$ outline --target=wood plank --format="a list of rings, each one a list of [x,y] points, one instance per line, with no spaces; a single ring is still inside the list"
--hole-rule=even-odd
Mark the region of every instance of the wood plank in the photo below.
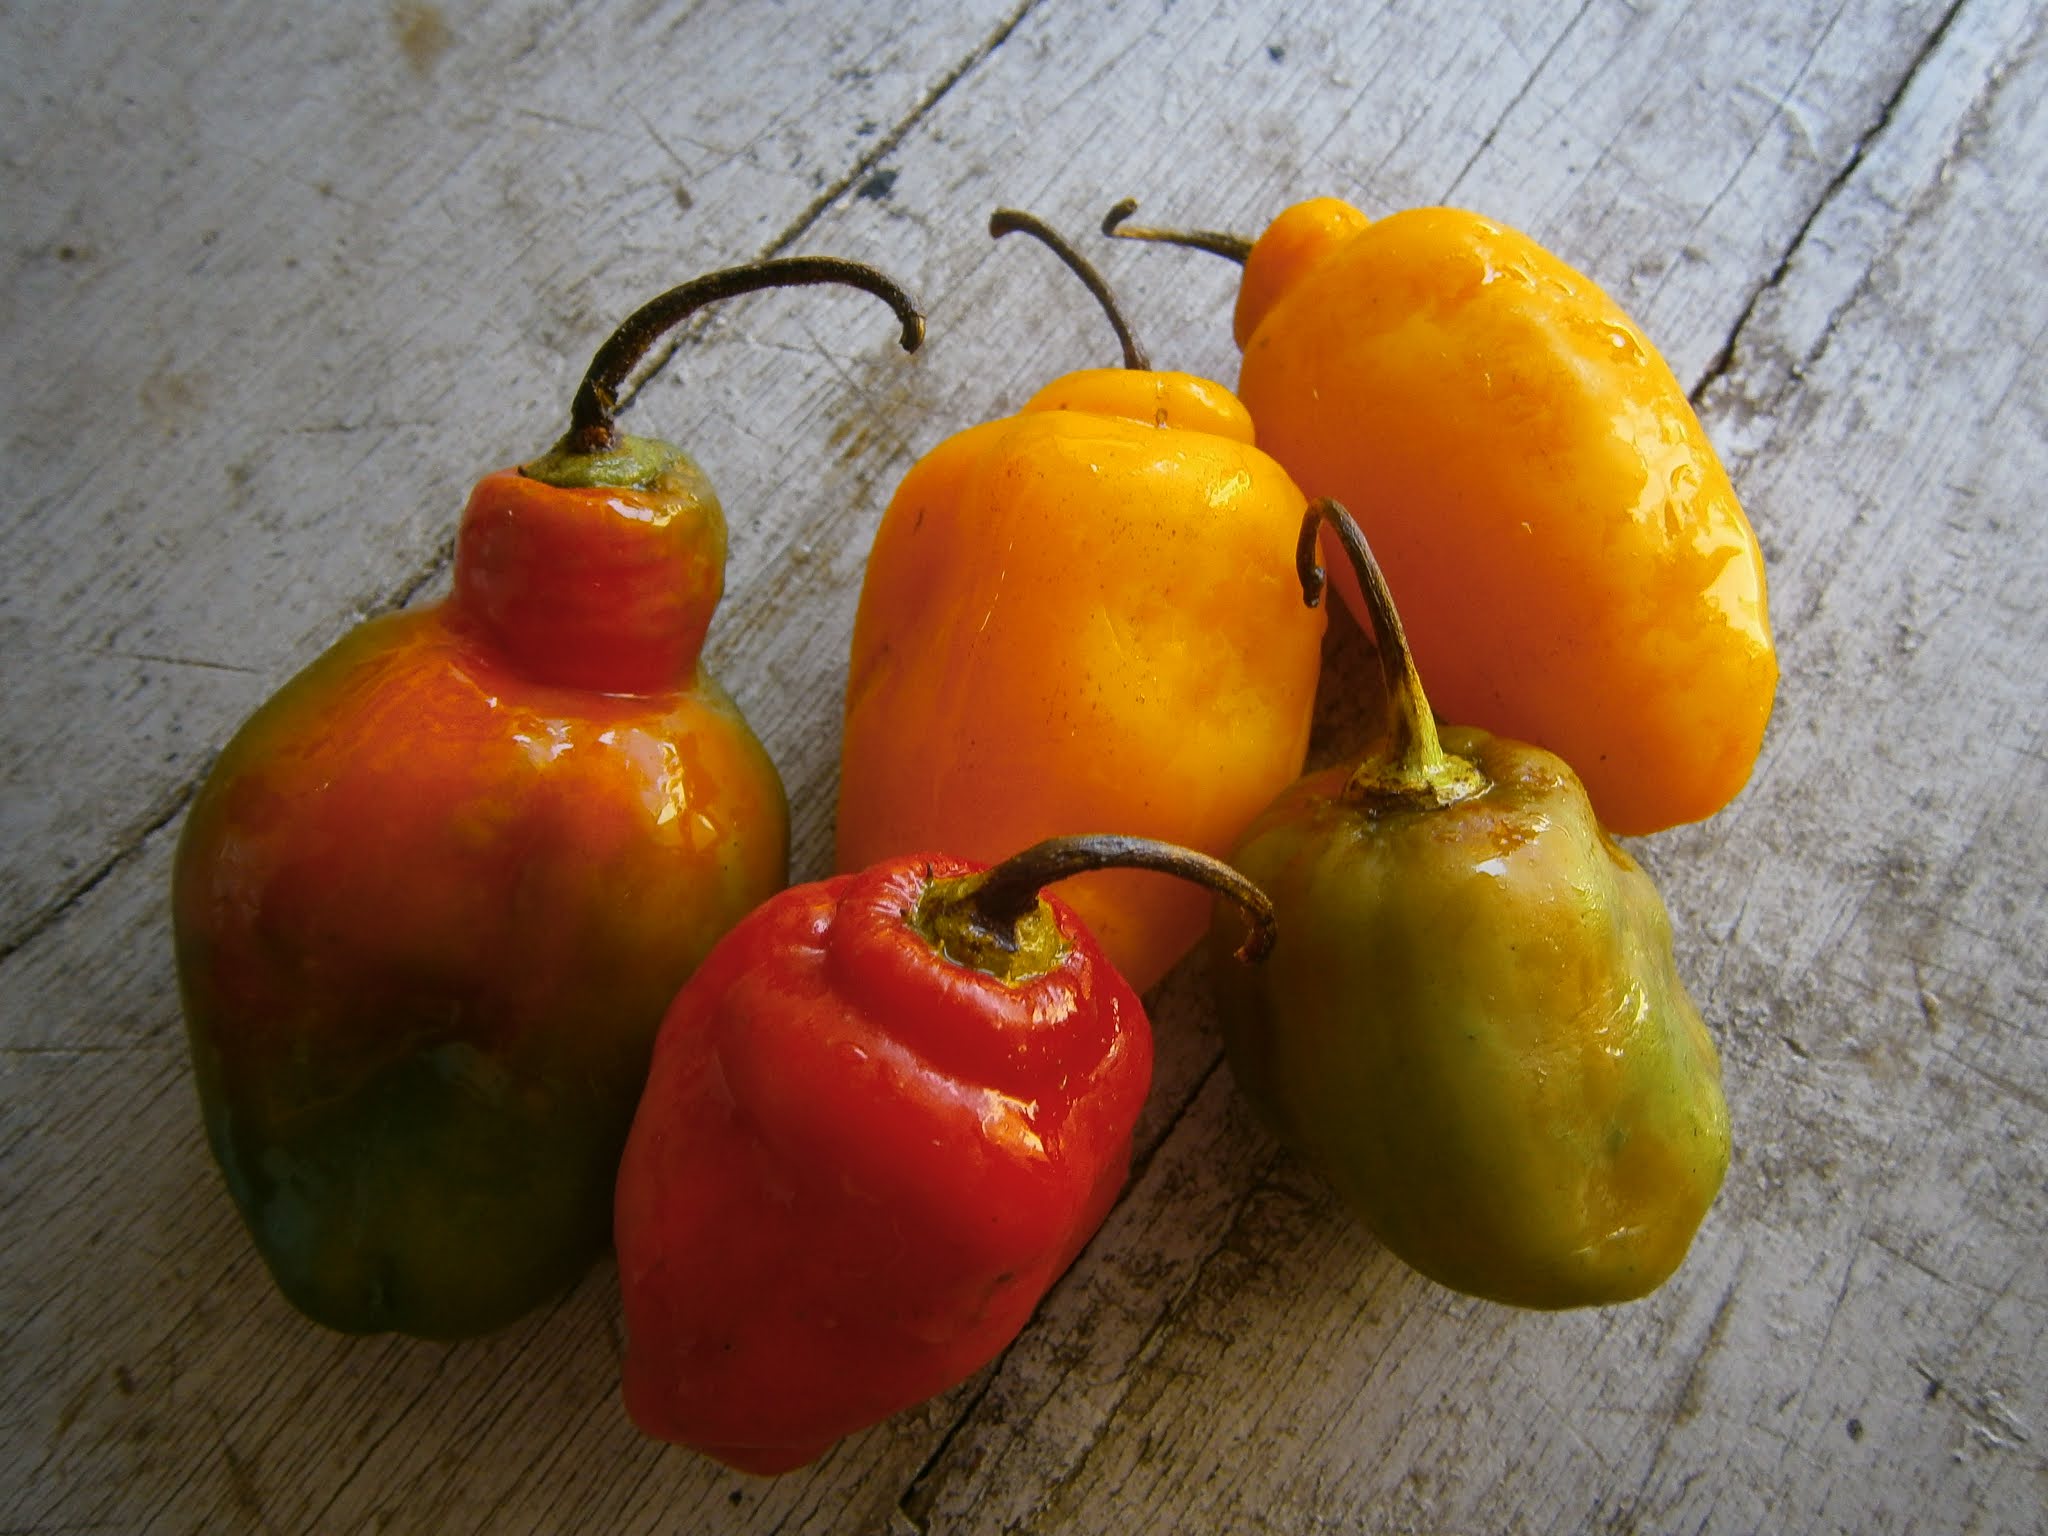
[[[1051,0],[897,21],[733,5],[584,4],[330,9],[288,26],[257,6],[156,27],[145,49],[90,9],[10,17],[4,102],[13,233],[0,318],[17,359],[5,401],[31,513],[0,528],[9,683],[0,742],[0,1204],[19,1239],[0,1250],[0,1530],[522,1530],[2019,1529],[2042,1498],[2042,985],[2028,935],[2045,847],[2039,696],[2041,536],[2023,512],[2042,473],[2040,15],[2021,0],[1803,8],[1113,5]],[[1694,1260],[1659,1299],[1614,1313],[1526,1318],[1433,1291],[1375,1248],[1250,1121],[1218,1066],[1215,1026],[1191,966],[1154,996],[1162,1066],[1140,1139],[1149,1159],[1111,1223],[1000,1367],[784,1480],[752,1481],[639,1439],[616,1408],[617,1300],[602,1268],[551,1313],[473,1346],[333,1339],[288,1312],[246,1242],[200,1140],[172,983],[163,892],[184,789],[247,707],[360,613],[438,587],[454,511],[476,470],[544,443],[591,345],[627,304],[684,273],[784,242],[878,259],[927,298],[933,341],[908,361],[867,299],[763,300],[708,324],[636,404],[631,424],[690,444],[723,490],[734,525],[731,586],[710,653],[786,773],[801,875],[827,860],[845,646],[868,535],[894,480],[945,432],[1015,405],[1055,371],[1107,359],[1106,331],[1046,256],[980,232],[995,203],[1032,206],[1083,236],[1110,200],[1141,193],[1148,215],[1252,229],[1292,198],[1330,189],[1379,208],[1454,197],[1527,227],[1615,289],[1701,394],[1769,546],[1788,678],[1758,783],[1728,816],[1647,844],[1728,1064],[1740,1159]],[[1162,363],[1232,377],[1224,264],[1093,242]],[[1317,750],[1347,746],[1362,647],[1340,623]],[[62,429],[92,411],[125,453],[83,462]]]
[[[2044,1052],[2039,969],[2024,930],[2048,847],[2036,697],[2048,632],[2034,599],[2048,539],[2014,515],[2042,473],[2043,300],[2031,279],[2042,254],[2039,19],[2017,6],[1962,10],[1757,305],[1709,394],[1710,425],[1744,441],[1743,484],[1771,550],[1788,673],[1766,762],[1746,799],[1716,823],[1645,845],[1682,921],[1684,965],[1722,1035],[1739,1146],[1728,1189],[1679,1281],[1638,1307],[1581,1316],[1525,1317],[1451,1297],[1393,1269],[1293,1162],[1247,1145],[1222,1177],[1246,1193],[1236,1220],[1118,1383],[1119,1409],[1081,1435],[1050,1409],[972,1424],[923,1486],[929,1529],[1683,1529],[2026,1530],[2037,1517],[2048,1468],[2032,1434],[2041,1421]],[[1031,1405],[1075,1345],[1050,1330],[1011,1353],[993,1395]],[[1079,1287],[1108,1284],[1122,1253],[1112,1234],[1075,1275]],[[1943,772],[1944,741],[1997,765]],[[1163,1164],[1206,1128],[1190,1115],[1159,1154]]]
[[[181,807],[213,750],[268,692],[363,615],[395,605],[434,577],[475,476],[541,450],[558,434],[576,378],[602,338],[635,304],[690,275],[789,246],[940,87],[1002,34],[1013,0],[977,0],[916,18],[866,9],[796,25],[775,9],[725,1],[688,7],[516,4],[466,17],[423,0],[328,5],[304,14],[258,5],[213,8],[204,18],[135,20],[121,7],[40,8],[7,18],[10,228],[4,324],[11,366],[0,388],[26,512],[0,526],[9,598],[0,624],[17,727],[0,740],[0,953]]]

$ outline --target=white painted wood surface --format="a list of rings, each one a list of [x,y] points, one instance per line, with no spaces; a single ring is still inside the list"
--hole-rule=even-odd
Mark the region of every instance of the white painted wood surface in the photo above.
[[[2048,420],[2048,17],[2025,0],[1822,5],[991,2],[924,7],[380,2],[168,9],[28,0],[0,17],[8,502],[0,560],[0,1531],[2037,1532],[2048,1500],[2048,1073],[2040,931],[2048,877],[2048,617]],[[1126,192],[1156,218],[1253,230],[1292,199],[1328,191],[1372,209],[1455,201],[1524,227],[1613,289],[1694,389],[1766,545],[1785,681],[1757,779],[1723,817],[1637,845],[1674,910],[1683,967],[1723,1049],[1738,1145],[1727,1188],[1678,1279],[1636,1307],[1549,1317],[1464,1301],[1417,1280],[1356,1230],[1235,1099],[1194,966],[1154,994],[1161,1060],[1137,1176],[1115,1215],[1007,1357],[968,1385],[782,1480],[751,1480],[636,1436],[617,1406],[618,1310],[607,1265],[544,1316],[474,1345],[338,1339],[304,1324],[273,1293],[203,1148],[175,998],[164,893],[181,810],[212,754],[259,699],[361,616],[437,591],[468,482],[550,441],[590,349],[637,300],[692,272],[773,251],[846,253],[879,261],[926,299],[932,341],[907,361],[869,300],[823,295],[731,305],[688,342],[627,418],[698,453],[733,517],[733,567],[711,657],[782,767],[794,804],[798,877],[826,866],[844,658],[865,544],[893,482],[936,440],[1111,352],[1101,320],[1042,256],[982,233],[993,205],[1028,206],[1081,236]],[[1233,379],[1223,263],[1092,242],[1159,363]],[[1318,750],[1346,747],[1361,645],[1335,622]]]

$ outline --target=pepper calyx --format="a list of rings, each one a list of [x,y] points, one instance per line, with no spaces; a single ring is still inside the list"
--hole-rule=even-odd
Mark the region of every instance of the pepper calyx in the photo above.
[[[1143,869],[1191,881],[1236,904],[1247,918],[1248,933],[1236,956],[1246,962],[1262,960],[1272,947],[1276,931],[1272,902],[1260,888],[1224,861],[1169,842],[1133,836],[1093,834],[1047,838],[985,871],[929,882],[908,922],[948,959],[1014,986],[1024,985],[1058,967],[1073,947],[1040,890],[1055,881],[1107,869]]]
[[[1471,799],[1493,786],[1476,764],[1455,754],[1440,753],[1438,763],[1416,770],[1394,756],[1383,759],[1370,755],[1355,768],[1340,794],[1347,803],[1366,809],[1380,808],[1390,802],[1405,806],[1419,805],[1440,809]]]
[[[593,451],[580,450],[566,433],[547,453],[519,467],[520,475],[561,489],[648,489],[685,456],[679,448],[660,440],[620,433],[610,447]]]
[[[1014,917],[990,919],[979,898],[993,871],[930,880],[909,920],[910,926],[951,963],[988,975],[1007,986],[1020,987],[1057,970],[1072,947],[1060,931],[1049,904],[1035,897],[1030,908]]]

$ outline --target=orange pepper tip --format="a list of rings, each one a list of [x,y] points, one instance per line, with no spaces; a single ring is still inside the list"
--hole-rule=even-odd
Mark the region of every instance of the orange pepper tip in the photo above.
[[[1076,370],[1050,382],[1020,407],[1019,415],[1056,411],[1075,411],[1130,420],[1147,426],[1205,433],[1250,445],[1255,442],[1255,429],[1248,411],[1233,393],[1223,386],[1199,376],[1171,370],[1133,370],[1121,368]]]
[[[1296,204],[1281,213],[1251,247],[1232,320],[1235,341],[1243,350],[1273,305],[1314,265],[1339,244],[1363,231],[1371,222],[1365,214],[1340,199],[1323,197]]]

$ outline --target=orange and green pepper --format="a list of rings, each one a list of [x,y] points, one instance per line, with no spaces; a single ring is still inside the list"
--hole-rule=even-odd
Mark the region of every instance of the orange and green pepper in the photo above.
[[[569,1284],[609,1239],[612,1182],[662,1010],[722,932],[786,881],[787,811],[776,769],[698,655],[724,580],[725,522],[707,481],[678,449],[618,433],[610,420],[620,381],[651,339],[707,300],[787,282],[853,282],[890,300],[914,346],[922,323],[894,285],[850,264],[799,258],[699,278],[646,306],[597,354],[561,445],[526,467],[485,476],[461,519],[452,596],[437,605],[364,623],[287,684],[234,736],[198,794],[177,851],[173,898],[179,974],[206,1133],[239,1209],[288,1300],[335,1329],[457,1337],[500,1327]]]

